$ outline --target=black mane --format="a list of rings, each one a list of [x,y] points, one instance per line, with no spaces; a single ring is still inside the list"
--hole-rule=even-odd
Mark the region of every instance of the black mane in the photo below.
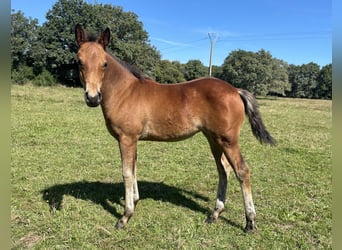
[[[87,36],[87,41],[92,42],[96,42],[98,40],[99,36],[94,34],[95,33],[88,33]]]
[[[126,62],[121,60],[115,56],[109,53],[114,60],[115,60],[126,69],[131,73],[139,80],[143,80],[145,79],[144,75],[137,67]]]

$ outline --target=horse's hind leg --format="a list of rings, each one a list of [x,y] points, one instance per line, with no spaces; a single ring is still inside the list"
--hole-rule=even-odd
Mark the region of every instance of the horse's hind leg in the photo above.
[[[255,219],[256,215],[253,201],[250,180],[250,172],[249,168],[243,158],[240,151],[238,144],[236,144],[223,147],[224,152],[230,163],[240,183],[243,196],[245,211],[246,219],[246,223],[245,232],[252,232],[255,228]]]
[[[217,145],[213,143],[210,143],[212,152],[215,159],[216,164],[219,177],[219,181],[217,193],[217,197],[215,205],[213,214],[208,218],[207,222],[210,223],[216,221],[219,216],[223,211],[225,206],[226,198],[226,193],[228,181],[229,174],[231,169],[224,154],[222,154],[222,152],[221,148]]]

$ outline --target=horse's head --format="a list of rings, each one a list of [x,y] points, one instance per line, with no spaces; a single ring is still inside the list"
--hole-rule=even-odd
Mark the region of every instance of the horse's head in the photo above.
[[[105,47],[109,44],[110,34],[109,27],[98,37],[94,38],[87,35],[85,31],[81,26],[82,25],[77,24],[75,28],[75,36],[77,44],[79,48],[77,55],[79,68],[80,79],[83,85],[85,92],[85,101],[88,106],[92,107],[96,107],[101,103],[102,99],[101,87],[102,87],[104,77],[107,66],[106,54]]]

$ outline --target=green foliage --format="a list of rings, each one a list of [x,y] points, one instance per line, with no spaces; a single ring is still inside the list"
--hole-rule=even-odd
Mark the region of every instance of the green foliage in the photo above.
[[[32,63],[34,60],[32,49],[33,46],[37,40],[38,21],[37,19],[27,18],[24,15],[21,11],[14,13],[12,13],[11,18],[11,61],[12,71],[18,71],[22,65],[27,66],[32,66]]]
[[[207,67],[204,66],[200,60],[189,60],[186,64],[182,64],[178,61],[160,60],[156,67],[156,75],[155,77],[156,81],[167,84],[172,83],[177,83],[194,79],[201,77],[207,76]]]
[[[220,78],[222,75],[223,71],[223,67],[221,66],[212,65],[212,76],[217,77],[215,78]]]
[[[285,90],[289,87],[287,75],[287,64],[283,61],[273,58],[269,52],[262,50],[256,53],[242,50],[237,50],[230,53],[230,55],[226,58],[222,67],[222,71],[221,78],[231,83],[235,86],[246,89],[252,92],[256,95],[260,95],[264,96],[270,93],[281,95],[284,95]]]
[[[271,94],[281,96],[285,96],[286,91],[290,90],[290,84],[288,80],[288,74],[287,70],[288,68],[288,64],[282,60],[281,60],[274,58],[272,61],[272,70],[271,68],[272,74],[272,78],[271,85],[268,90],[268,94]]]
[[[31,67],[25,66],[21,66],[14,69],[12,69],[11,79],[13,83],[20,84],[25,84],[29,82],[34,79],[35,76],[33,72],[33,68]]]
[[[40,74],[33,79],[33,84],[39,86],[51,86],[55,85],[56,81],[56,80],[50,72],[46,70],[43,70]]]
[[[171,62],[167,60],[161,60],[156,66],[156,76],[155,78],[158,82],[167,84],[172,83],[181,82],[185,80],[181,66],[182,65],[178,62]]]
[[[186,80],[190,80],[206,76],[208,75],[208,69],[203,64],[200,60],[190,60],[185,64],[184,69],[184,75]]]
[[[257,217],[257,233],[247,236],[243,231],[245,220],[240,184],[232,173],[229,179],[226,209],[216,223],[209,225],[204,222],[214,206],[218,181],[216,167],[207,142],[203,135],[199,134],[187,140],[173,143],[139,142],[138,151],[138,182],[141,199],[137,206],[136,211],[125,230],[116,230],[114,224],[124,211],[124,190],[120,165],[120,153],[117,143],[107,132],[100,108],[89,109],[84,103],[82,90],[77,88],[21,86],[13,85],[11,91],[11,229],[11,249],[257,249],[332,249],[332,102],[324,100],[308,100],[284,98],[258,100],[265,124],[278,143],[276,147],[261,146],[252,135],[247,119],[243,124],[240,143],[243,154],[251,169],[251,179]],[[56,202],[60,202],[60,209],[55,208]]]
[[[321,69],[317,79],[317,85],[315,91],[314,97],[316,98],[327,99],[332,99],[332,64],[330,64],[325,66]]]
[[[304,64],[300,66],[290,65],[289,72],[289,81],[291,85],[291,89],[287,96],[293,97],[306,98],[313,98],[316,96],[315,91],[316,93],[316,88],[318,84],[317,80],[320,73],[320,68],[318,64],[312,63],[307,63],[309,64]],[[331,84],[332,86],[332,81]]]
[[[332,99],[332,64],[328,64],[320,69],[318,65],[314,63],[310,63],[308,64],[304,64],[300,66],[290,65],[288,74],[290,79],[291,89],[286,95],[293,97],[307,98]]]

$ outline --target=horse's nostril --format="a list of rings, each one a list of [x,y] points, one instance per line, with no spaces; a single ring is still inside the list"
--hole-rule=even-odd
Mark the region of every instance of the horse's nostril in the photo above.
[[[87,90],[85,93],[85,98],[86,102],[90,102],[92,98],[89,94],[89,93]]]
[[[91,107],[95,107],[97,106],[101,103],[102,99],[102,93],[98,91],[96,95],[95,96],[91,96],[87,90],[84,95],[85,97],[85,101],[87,105]]]
[[[99,90],[98,95],[98,99],[100,103],[102,100],[102,94]]]
[[[89,95],[87,91],[84,93],[85,99],[85,100],[89,100]]]

